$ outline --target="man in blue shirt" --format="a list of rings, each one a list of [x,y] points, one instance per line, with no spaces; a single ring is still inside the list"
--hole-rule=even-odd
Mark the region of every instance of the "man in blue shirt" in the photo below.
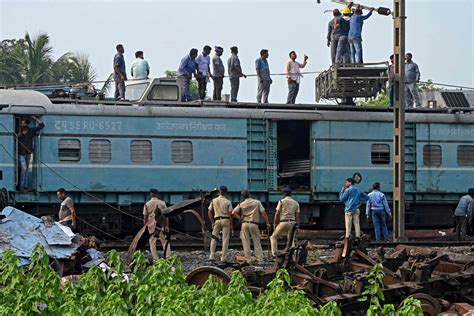
[[[365,203],[368,199],[368,195],[359,188],[354,186],[354,181],[352,178],[348,178],[345,183],[340,192],[339,197],[340,201],[345,204],[345,228],[346,230],[345,237],[349,239],[351,232],[352,228],[352,224],[354,224],[355,234],[356,239],[359,239],[361,236],[359,216],[361,211],[359,209],[362,203]]]
[[[193,73],[196,77],[196,65],[195,60],[198,54],[198,50],[195,48],[193,48],[188,55],[185,56],[181,61],[177,72],[179,83],[181,87],[181,102],[188,102],[192,101],[192,96],[190,90],[190,84],[192,79]]]
[[[363,21],[369,18],[372,14],[374,8],[371,8],[367,15],[362,15],[362,10],[359,6],[355,11],[354,15],[350,18],[349,41],[351,53],[351,63],[363,63],[362,37],[361,36],[362,31]]]
[[[382,229],[383,237],[383,241],[389,241],[389,235],[385,218],[386,213],[391,219],[392,217],[391,211],[386,198],[384,194],[380,190],[380,182],[375,182],[372,187],[372,192],[368,194],[368,200],[366,206],[366,212],[367,220],[370,222],[371,218],[374,225],[376,240],[379,241],[381,236],[380,230]]]
[[[114,63],[113,67],[114,71],[115,91],[115,96],[114,94],[116,100],[125,100],[125,83],[124,83],[127,79],[123,54],[124,52],[124,48],[122,44],[118,44],[116,47],[117,54],[114,57]]]
[[[455,210],[454,215],[455,222],[456,228],[456,236],[458,241],[464,241],[466,238],[466,227],[468,222],[471,222],[474,210],[474,188],[470,188],[467,195],[462,196]]]
[[[256,70],[258,83],[257,96],[257,102],[260,103],[262,102],[262,96],[263,98],[263,103],[268,103],[268,99],[270,88],[271,83],[272,85],[272,80],[270,76],[270,72],[268,63],[267,59],[269,56],[268,50],[263,48],[260,52],[261,57],[256,60],[255,63]]]
[[[420,81],[420,73],[418,65],[412,61],[412,54],[408,52],[405,56],[405,98],[406,108],[413,108],[413,100],[414,98],[416,108],[421,106],[420,96],[417,90],[416,84]]]

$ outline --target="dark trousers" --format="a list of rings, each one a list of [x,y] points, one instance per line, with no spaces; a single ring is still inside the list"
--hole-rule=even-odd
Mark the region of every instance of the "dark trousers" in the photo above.
[[[197,78],[198,86],[198,91],[200,99],[200,100],[204,100],[206,96],[207,78],[205,77],[199,77]]]
[[[221,95],[223,87],[223,77],[214,77],[213,79],[214,83],[213,100],[221,100]]]
[[[114,96],[116,100],[120,99],[118,98],[125,99],[125,84],[123,80],[116,80],[115,83],[115,92]]]
[[[333,40],[332,38],[330,43],[331,55],[331,60],[332,64],[335,64],[336,62],[336,53],[337,53],[339,37],[334,39]]]
[[[239,92],[240,78],[238,77],[234,78],[230,78],[231,90],[231,102],[237,102],[238,90]]]
[[[184,76],[179,76],[178,79],[179,79],[179,83],[181,87],[181,101],[184,102],[188,102],[192,101],[192,97],[190,89],[191,78]]]
[[[390,107],[393,108],[394,106],[394,86],[392,85],[390,85],[389,91]]]
[[[455,220],[456,230],[456,237],[458,241],[465,241],[466,239],[466,235],[467,217],[465,216],[454,216]]]
[[[376,239],[378,242],[381,238],[381,233],[383,234],[383,238],[384,242],[389,240],[389,235],[385,217],[385,210],[381,209],[383,210],[371,210],[371,214],[372,220],[374,227]]]
[[[342,63],[346,64],[350,63],[351,55],[349,41],[347,36],[340,36],[338,41],[336,55],[336,63]]]
[[[288,93],[287,104],[295,104],[297,95],[299,90],[299,83],[293,80],[288,82],[288,87],[289,91]]]

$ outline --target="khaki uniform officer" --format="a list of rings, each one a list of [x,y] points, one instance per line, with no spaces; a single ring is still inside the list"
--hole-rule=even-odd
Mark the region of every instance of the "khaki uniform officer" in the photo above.
[[[278,238],[286,234],[289,240],[292,228],[295,224],[299,226],[300,222],[300,210],[299,203],[292,198],[291,194],[292,192],[290,188],[285,188],[283,192],[285,196],[282,200],[280,200],[277,206],[276,211],[274,218],[274,232],[270,239],[271,243],[271,247],[272,255],[276,257],[278,247],[277,242]],[[289,244],[292,246],[294,243],[293,239]]]
[[[250,261],[251,257],[250,238],[252,238],[254,246],[254,251],[257,261],[263,261],[263,253],[260,238],[261,238],[258,224],[260,219],[260,215],[262,216],[268,228],[270,227],[268,217],[263,206],[260,201],[251,198],[249,191],[245,190],[241,194],[244,199],[245,200],[237,205],[232,212],[232,217],[237,217],[241,213],[242,222],[240,236],[242,241],[244,254],[246,261]]]
[[[167,259],[171,254],[171,251],[169,241],[167,247],[166,244],[166,237],[165,233],[169,228],[169,220],[167,217],[165,220],[161,214],[161,210],[165,209],[166,205],[164,201],[158,199],[158,193],[159,193],[157,189],[151,189],[149,190],[151,198],[144,206],[143,212],[144,218],[144,225],[147,226],[150,235],[149,240],[150,249],[154,262],[159,258],[156,247],[157,239],[154,234],[157,224],[156,215],[157,211],[159,213],[158,218],[159,222],[158,225],[161,226],[161,230],[159,236],[160,241],[164,251],[166,247],[166,251],[164,255]]]
[[[213,199],[209,207],[208,214],[213,228],[211,241],[210,246],[210,260],[215,260],[215,253],[217,242],[216,240],[219,233],[222,231],[222,247],[221,262],[225,262],[227,256],[228,248],[230,237],[230,233],[232,229],[232,222],[230,218],[232,210],[232,205],[230,201],[225,196],[228,190],[226,186],[221,186],[219,189],[220,196],[214,199]]]

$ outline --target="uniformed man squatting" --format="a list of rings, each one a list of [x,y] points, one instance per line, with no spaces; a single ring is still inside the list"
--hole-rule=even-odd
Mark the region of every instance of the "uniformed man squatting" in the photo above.
[[[212,226],[212,236],[210,246],[210,255],[209,259],[214,261],[215,257],[215,253],[217,242],[217,237],[220,231],[222,231],[222,247],[221,262],[225,262],[227,257],[228,248],[230,237],[230,233],[232,230],[232,222],[230,218],[232,210],[232,205],[230,201],[225,196],[228,190],[226,186],[220,186],[219,191],[219,197],[213,199],[209,206],[208,213]]]
[[[289,240],[292,228],[296,224],[299,228],[300,220],[300,208],[299,203],[292,198],[292,192],[290,188],[284,188],[283,191],[285,197],[280,200],[277,206],[274,218],[274,232],[270,238],[272,255],[276,256],[278,247],[277,242],[278,238],[282,236],[287,235],[287,239]],[[292,246],[294,243],[293,239],[289,244]]]
[[[249,190],[243,190],[240,195],[245,199],[236,206],[232,212],[232,217],[237,217],[241,213],[242,222],[240,234],[240,237],[242,241],[244,256],[247,262],[251,261],[250,238],[252,238],[254,245],[254,254],[258,261],[263,261],[263,253],[260,238],[261,238],[258,224],[260,220],[260,216],[262,216],[267,226],[267,229],[270,228],[268,217],[261,202],[255,199],[252,199]]]
[[[151,198],[144,206],[143,210],[144,220],[144,224],[147,228],[150,235],[149,240],[150,249],[154,261],[158,260],[159,258],[156,247],[157,239],[155,235],[155,230],[157,225],[156,216],[156,211],[160,210],[159,211],[161,215],[161,210],[166,209],[166,203],[158,198],[158,193],[159,193],[157,189],[151,189],[149,190]],[[171,254],[171,250],[169,241],[167,247],[166,244],[166,238],[165,231],[169,229],[169,219],[167,218],[163,220],[163,217],[159,214],[161,230],[159,234],[159,238],[164,251],[166,247],[165,257],[169,257]]]

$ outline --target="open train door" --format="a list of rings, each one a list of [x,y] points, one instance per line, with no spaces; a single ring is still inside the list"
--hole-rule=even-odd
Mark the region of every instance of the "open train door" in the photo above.
[[[21,172],[20,163],[26,163],[28,172],[27,173],[28,183],[27,187],[22,189],[29,191],[36,191],[37,188],[38,170],[37,166],[40,164],[39,154],[41,151],[40,144],[41,146],[41,134],[37,132],[37,135],[33,139],[33,152],[29,156],[29,160],[26,162],[22,160],[20,162],[19,152],[20,148],[22,145],[19,140],[21,129],[22,120],[27,119],[29,122],[30,129],[33,125],[35,123],[30,121],[32,121],[29,116],[25,116],[16,116],[15,121],[15,131],[14,135],[15,149],[14,159],[16,168],[15,169],[15,187],[20,191],[20,180]]]
[[[283,187],[287,186],[291,187],[294,191],[310,195],[311,191],[311,152],[310,131],[311,121],[299,120],[281,120],[277,122],[277,155],[279,164],[278,169],[278,186]]]

